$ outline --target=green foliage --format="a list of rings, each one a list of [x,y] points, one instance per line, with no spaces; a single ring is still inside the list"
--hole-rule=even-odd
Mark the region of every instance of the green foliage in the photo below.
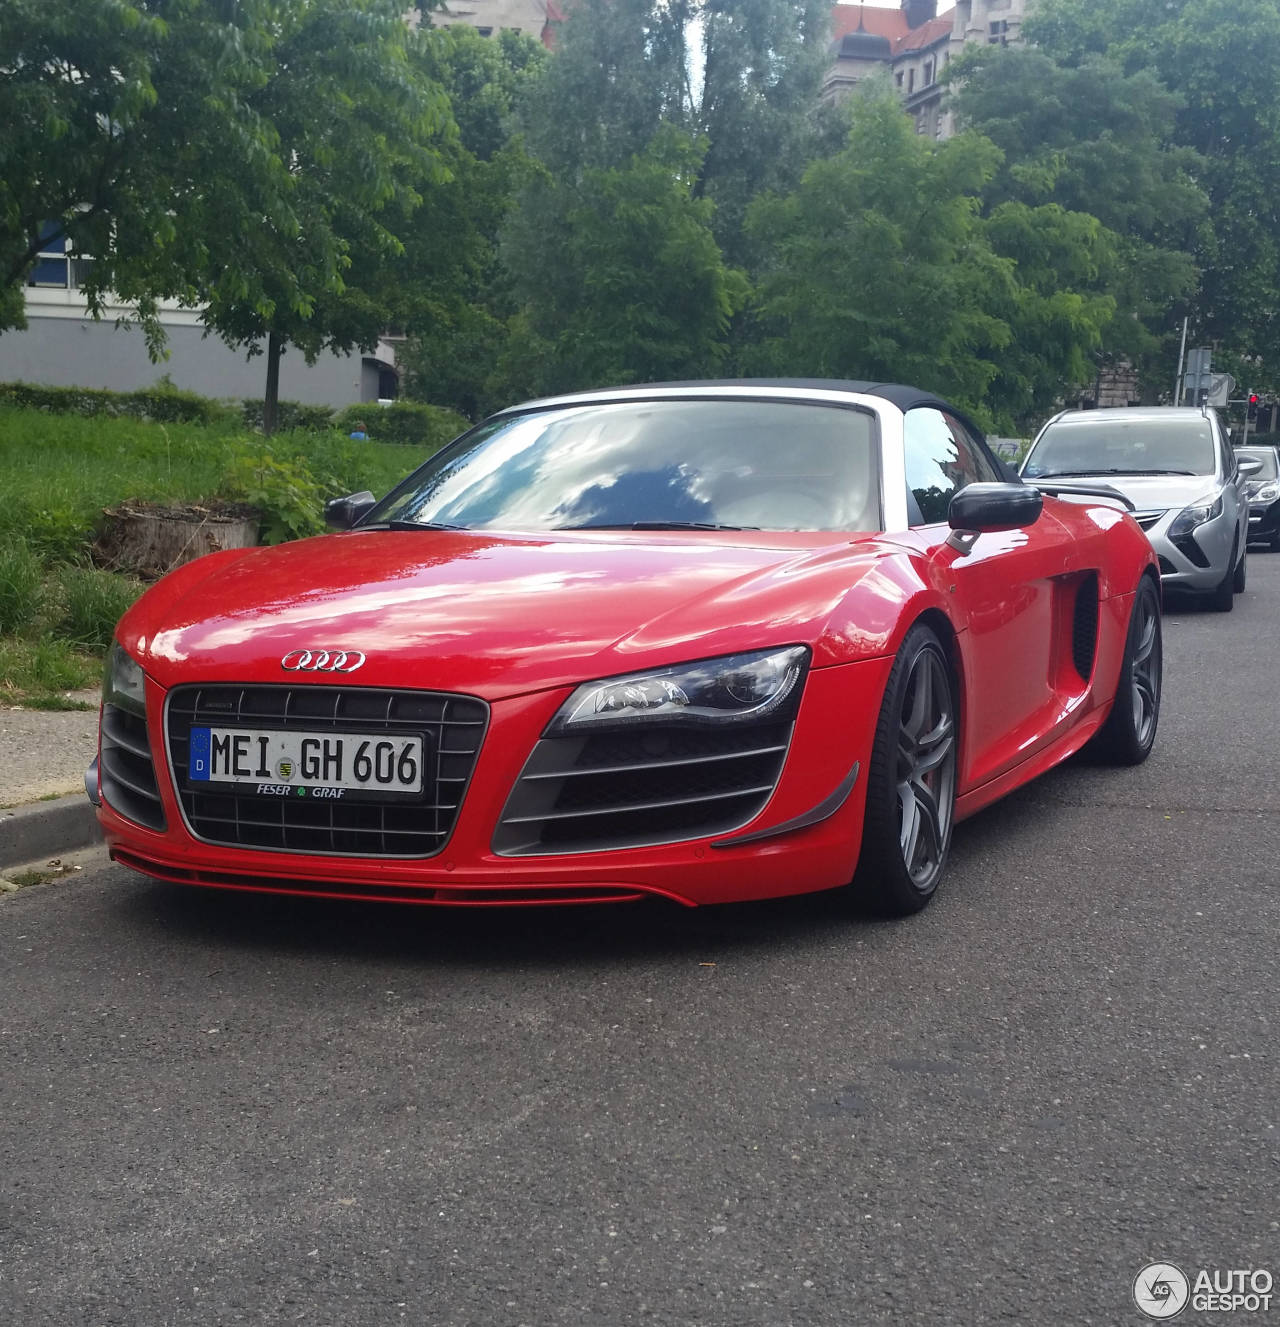
[[[149,389],[127,392],[69,387],[56,387],[22,383],[0,384],[0,404],[60,413],[94,416],[122,417],[151,421],[214,424],[231,420],[234,414],[216,401],[163,384]]]
[[[40,560],[26,544],[10,536],[0,543],[0,634],[14,633],[22,629],[35,619],[41,606],[43,570]]]
[[[795,194],[756,203],[748,223],[774,256],[760,283],[759,308],[766,336],[757,367],[786,375],[843,377],[912,382],[938,391],[977,412],[995,375],[995,358],[1011,341],[1009,324],[988,310],[1013,301],[1013,261],[997,257],[985,239],[977,199],[998,166],[999,152],[985,139],[962,135],[935,148],[917,136],[891,90],[858,98],[851,110],[850,145],[837,157],[811,165]]]
[[[0,697],[9,702],[49,709],[70,708],[56,693],[92,688],[100,680],[102,672],[101,656],[78,652],[67,642],[45,634],[32,636],[0,636]]]
[[[1051,295],[1053,278],[1094,299],[1109,299],[1117,309],[1104,334],[1102,352],[1127,358],[1163,384],[1173,372],[1164,362],[1176,349],[1172,310],[1193,293],[1197,278],[1193,255],[1209,204],[1197,181],[1204,163],[1194,151],[1170,145],[1181,100],[1146,70],[1128,74],[1118,62],[1093,54],[1074,67],[1057,64],[1044,52],[1026,48],[975,47],[951,67],[951,78],[959,84],[955,104],[960,120],[993,140],[1004,152],[1003,164],[983,195],[993,218],[1009,207],[1058,209],[1051,228],[1060,233],[1067,223],[1089,244],[1067,246],[1088,261],[1063,268],[1071,259],[1058,240],[1049,245],[1055,271],[1045,273],[1045,258],[1016,243],[1000,250],[1018,258],[1021,276]],[[1046,309],[1050,335],[1056,318]],[[1008,228],[1003,222],[994,233],[1003,237]],[[1024,262],[1036,276],[1023,276]],[[1027,215],[1014,210],[1006,218]]]
[[[429,455],[449,442],[469,427],[468,421],[452,410],[408,400],[401,400],[389,406],[352,405],[339,412],[333,421],[333,426],[342,433],[349,434],[360,424],[364,425],[368,437],[379,442],[420,447]]]
[[[1280,58],[1280,0],[1065,0],[1041,0],[1027,24],[1027,33],[1059,66],[1082,68],[1103,52],[1130,76],[1146,70],[1179,100],[1167,145],[1200,154],[1194,180],[1209,198],[1208,218],[1198,227],[1192,251],[1200,282],[1184,306],[1192,315],[1192,341],[1262,359],[1254,374],[1264,387],[1280,386],[1280,323],[1274,315],[1280,300],[1280,200],[1272,184],[1280,175],[1280,83],[1274,75]],[[1177,188],[1169,196],[1177,208]]]
[[[262,512],[261,536],[264,543],[273,544],[322,532],[324,528],[322,516],[323,497],[321,488],[305,462],[299,459],[279,459],[267,452],[253,453],[242,452],[231,457],[223,483],[223,497],[247,503]]]
[[[58,576],[60,611],[56,626],[57,636],[76,648],[105,650],[110,644],[117,623],[144,588],[140,582],[119,574],[87,567],[63,567]]]
[[[323,350],[373,349],[386,324],[396,316],[404,283],[397,265],[405,250],[403,237],[425,192],[448,177],[441,150],[455,132],[446,95],[410,54],[417,42],[432,40],[405,25],[401,0],[276,0],[275,22],[260,35],[269,41],[263,83],[253,102],[273,133],[273,155],[288,165],[287,209],[276,209],[274,176],[252,173],[235,195],[219,201],[217,221],[188,238],[188,264],[200,275],[204,322],[231,346],[258,353],[266,341],[265,432],[273,432],[279,355],[291,344],[312,364]]]
[[[299,429],[316,432],[324,431],[333,426],[333,408],[323,404],[276,401],[274,429],[279,430],[292,430]],[[241,401],[241,418],[246,426],[256,431],[264,431],[264,401],[256,397]]]
[[[527,305],[532,334],[549,349],[550,365],[538,389],[558,390],[713,373],[725,354],[727,323],[746,298],[746,278],[725,266],[711,229],[712,204],[693,195],[702,148],[672,128],[663,128],[644,152],[619,168],[587,170],[578,188],[543,177],[540,202],[532,214],[550,226],[552,216],[559,218],[550,236],[558,262],[543,262],[536,251],[543,248],[527,225],[512,234],[510,254],[519,274],[514,286]]]

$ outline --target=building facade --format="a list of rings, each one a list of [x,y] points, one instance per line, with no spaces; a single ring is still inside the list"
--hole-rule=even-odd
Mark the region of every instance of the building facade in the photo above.
[[[446,0],[442,8],[430,14],[432,25],[440,27],[463,25],[473,27],[486,37],[505,30],[518,32],[536,39],[549,47],[554,43],[554,26],[564,20],[557,0]]]
[[[897,10],[862,3],[840,3],[833,8],[833,61],[823,85],[823,96],[829,100],[839,99],[870,74],[888,69],[918,132],[936,139],[950,137],[955,131],[954,115],[944,108],[941,76],[953,57],[967,45],[976,43],[1006,45],[1020,40],[1021,26],[1030,0],[956,0],[954,6],[939,15],[937,0],[902,0]]]

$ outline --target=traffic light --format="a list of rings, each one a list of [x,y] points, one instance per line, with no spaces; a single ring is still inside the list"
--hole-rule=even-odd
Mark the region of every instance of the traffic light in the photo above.
[[[1249,423],[1252,424],[1256,422],[1259,404],[1259,396],[1255,393],[1251,393],[1248,398],[1247,409],[1247,418]]]

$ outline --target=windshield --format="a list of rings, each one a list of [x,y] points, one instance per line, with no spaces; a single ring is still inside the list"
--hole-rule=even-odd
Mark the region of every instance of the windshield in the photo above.
[[[1280,463],[1276,449],[1272,447],[1239,447],[1235,449],[1237,457],[1241,459],[1248,458],[1256,459],[1261,462],[1262,468],[1255,474],[1248,477],[1254,481],[1262,481],[1280,477]]]
[[[618,527],[732,528],[809,531],[881,529],[872,414],[864,410],[794,402],[688,399],[572,405],[503,417],[480,426],[431,459],[371,511],[360,526],[394,523],[530,530]]]
[[[1114,474],[1120,475],[1163,474],[1211,475],[1215,473],[1215,445],[1210,421],[1198,414],[1167,419],[1139,418],[1132,420],[1077,417],[1049,424],[1028,456],[1021,473],[1028,478],[1056,476]]]

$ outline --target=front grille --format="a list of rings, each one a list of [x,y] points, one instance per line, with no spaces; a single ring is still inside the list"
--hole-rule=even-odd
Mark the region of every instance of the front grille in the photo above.
[[[100,774],[101,793],[107,804],[124,817],[149,829],[163,832],[166,822],[150,749],[145,718],[119,706],[107,704],[103,707],[101,723]]]
[[[488,724],[488,705],[475,698],[442,693],[323,687],[177,687],[169,698],[166,724],[172,773],[184,815],[194,835],[210,843],[317,854],[392,857],[427,857],[439,852],[451,834]],[[423,800],[319,800],[257,795],[256,784],[219,786],[215,792],[188,783],[189,732],[193,725],[268,729],[425,735],[428,757]]]
[[[1099,605],[1097,576],[1091,572],[1077,589],[1072,628],[1072,653],[1075,669],[1083,680],[1087,681],[1092,674],[1097,640]]]
[[[1151,530],[1166,514],[1165,510],[1155,510],[1153,511],[1136,511],[1132,514],[1134,519],[1143,530]]]
[[[763,723],[711,728],[653,722],[640,728],[582,737],[551,736],[538,742],[509,799],[494,837],[494,851],[504,855],[534,855],[636,847],[724,833],[745,825],[763,809],[779,780],[791,737],[792,714]]]

